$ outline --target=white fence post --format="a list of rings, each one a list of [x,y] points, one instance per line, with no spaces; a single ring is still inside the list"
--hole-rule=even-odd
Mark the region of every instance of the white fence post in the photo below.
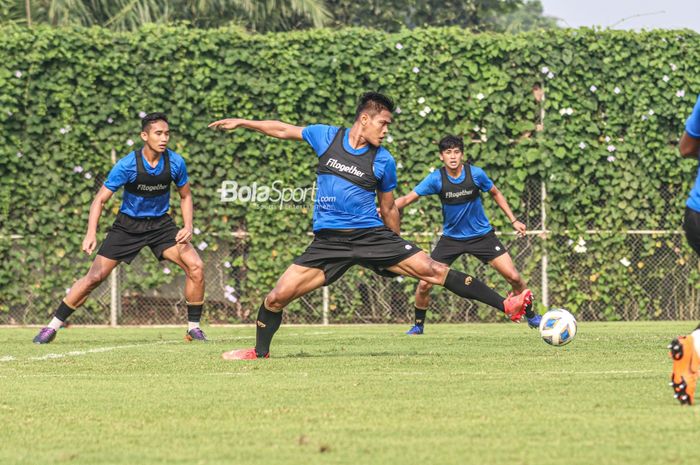
[[[541,265],[541,282],[542,302],[546,309],[549,307],[548,285],[548,271],[547,238],[546,215],[546,185],[544,179],[541,183],[541,217],[542,223],[541,228],[543,232],[543,241]]]
[[[323,296],[322,325],[329,325],[329,290],[328,286],[323,286]]]
[[[111,292],[110,307],[110,326],[114,327],[118,326],[118,319],[121,313],[121,297],[119,277],[120,271],[119,267],[116,267],[112,272],[110,276],[110,288]]]

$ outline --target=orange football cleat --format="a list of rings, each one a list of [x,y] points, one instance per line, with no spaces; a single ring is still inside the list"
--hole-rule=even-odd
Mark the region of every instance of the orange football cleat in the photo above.
[[[693,405],[698,371],[700,364],[700,359],[695,349],[693,335],[681,336],[671,341],[668,347],[670,350],[670,355],[673,360],[673,368],[670,385],[674,391],[674,397],[679,401],[681,405]]]
[[[269,358],[269,353],[262,357],[258,357],[255,348],[248,349],[237,349],[222,353],[222,358],[225,360],[254,360],[260,358]]]
[[[519,322],[525,313],[527,306],[531,304],[533,299],[532,292],[528,289],[526,289],[516,296],[511,292],[503,302],[505,314],[514,322]]]

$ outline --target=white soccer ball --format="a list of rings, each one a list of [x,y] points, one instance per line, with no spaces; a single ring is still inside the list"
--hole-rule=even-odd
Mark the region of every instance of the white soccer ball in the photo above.
[[[577,324],[576,320],[572,314],[566,310],[562,309],[553,309],[543,314],[539,328],[540,334],[543,340],[547,343],[554,346],[562,346],[567,344],[573,340],[577,331]]]

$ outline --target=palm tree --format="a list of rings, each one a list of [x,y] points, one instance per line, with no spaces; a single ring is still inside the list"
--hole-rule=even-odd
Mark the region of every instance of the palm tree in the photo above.
[[[187,21],[196,27],[215,27],[233,23],[243,25],[249,29],[262,32],[286,30],[302,27],[322,27],[330,21],[331,16],[323,0],[126,0],[0,0],[0,13],[7,4],[7,14],[0,18],[3,22],[11,21],[19,22],[26,2],[31,6],[31,17],[34,22],[61,26],[65,25],[102,26],[117,30],[133,30],[147,23],[165,23],[177,21]]]

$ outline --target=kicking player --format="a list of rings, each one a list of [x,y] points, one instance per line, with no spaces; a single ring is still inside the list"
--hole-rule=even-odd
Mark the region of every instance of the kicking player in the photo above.
[[[124,187],[123,199],[119,213],[100,248],[87,274],[73,284],[69,292],[60,304],[48,326],[40,330],[33,343],[45,344],[53,341],[59,329],[72,313],[85,302],[91,292],[103,282],[120,262],[130,263],[144,247],[148,246],[158,260],[169,260],[182,268],[186,273],[185,291],[188,313],[187,340],[207,340],[199,325],[204,299],[204,281],[203,264],[196,251],[190,243],[193,229],[193,204],[185,162],[181,156],[166,147],[170,136],[167,118],[163,113],[152,113],[142,118],[142,130],[140,136],[144,143],[143,148],[130,153],[116,163],[91,205],[87,230],[81,249],[90,255],[96,247],[96,235],[99,219],[104,205],[120,187]],[[167,213],[170,208],[170,183],[175,183],[178,189],[184,225],[183,229],[178,229],[173,220]]]
[[[255,359],[269,356],[270,343],[281,322],[283,308],[294,300],[322,286],[332,284],[354,265],[363,266],[385,276],[399,274],[415,277],[446,288],[462,297],[478,300],[502,311],[512,320],[519,321],[532,298],[529,291],[505,299],[480,281],[433,260],[416,246],[400,237],[399,215],[392,192],[397,185],[395,161],[391,155],[381,144],[388,133],[395,104],[383,94],[369,92],[362,96],[356,109],[355,120],[350,129],[324,125],[301,127],[275,121],[254,121],[235,118],[221,120],[210,124],[212,128],[232,130],[240,127],[255,130],[280,139],[306,141],[317,154],[317,194],[313,217],[314,240],[284,273],[260,306],[256,324],[256,348],[229,351],[223,354],[224,359]],[[376,204],[377,199],[384,223],[377,213]]]
[[[675,338],[668,347],[673,361],[673,367],[671,385],[674,391],[674,396],[683,405],[693,405],[698,371],[700,367],[700,325],[689,335]],[[687,201],[683,226],[688,243],[699,256],[700,254],[700,167],[695,182]],[[681,156],[686,157],[698,158],[700,151],[700,95],[692,112],[686,123],[685,131],[681,139],[679,147]]]
[[[507,217],[520,237],[524,237],[527,227],[514,216],[506,199],[482,169],[462,161],[464,147],[462,138],[450,135],[443,138],[439,143],[439,156],[444,166],[428,175],[412,192],[396,200],[396,205],[399,210],[427,195],[439,195],[442,204],[443,222],[443,234],[431,255],[432,259],[449,266],[462,255],[469,254],[490,265],[508,281],[515,295],[528,291],[525,282],[516,268],[504,245],[499,241],[485,213],[481,199],[480,192],[488,192]],[[430,300],[430,290],[434,284],[421,280],[416,290],[415,299],[415,317],[414,326],[405,334],[414,335],[423,334],[426,314]],[[528,324],[532,329],[539,326],[541,316],[534,313],[529,305],[526,310]]]

